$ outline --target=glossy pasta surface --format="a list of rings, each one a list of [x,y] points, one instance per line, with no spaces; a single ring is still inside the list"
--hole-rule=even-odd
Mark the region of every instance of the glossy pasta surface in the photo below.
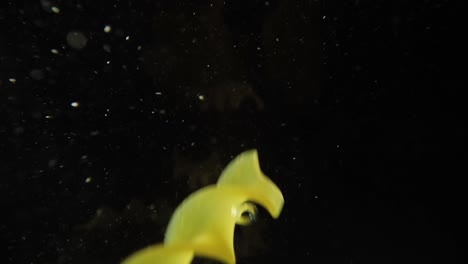
[[[243,225],[250,223],[250,216],[254,216],[256,212],[255,204],[262,205],[275,219],[280,215],[284,202],[283,196],[279,188],[267,177],[262,172],[259,165],[257,150],[250,150],[240,154],[228,164],[215,185],[210,185],[200,189],[187,197],[176,209],[172,216],[166,231],[164,242],[138,251],[124,260],[123,264],[189,264],[195,256],[209,257],[225,263],[235,263],[236,259],[233,244],[234,229],[236,224]]]

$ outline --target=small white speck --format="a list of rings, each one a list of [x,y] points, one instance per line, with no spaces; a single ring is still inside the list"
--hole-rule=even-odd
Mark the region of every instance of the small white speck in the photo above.
[[[51,115],[46,115],[45,118],[47,119],[51,119],[54,117]]]
[[[210,64],[207,64],[206,67],[209,68],[210,66]]]
[[[257,50],[261,50],[261,46],[260,48],[258,45]]]
[[[198,98],[201,102],[202,101],[205,99],[204,95],[199,95]]]
[[[74,102],[70,103],[71,106],[75,108],[79,107],[79,102]]]
[[[56,49],[51,49],[51,53],[55,54],[59,54],[59,51]]]
[[[112,62],[108,61],[105,63],[109,65],[109,64]]]
[[[323,16],[322,19],[326,19],[326,16]]]
[[[85,181],[85,183],[89,183],[93,180],[92,179],[91,177],[87,177]]]
[[[106,25],[104,28],[104,32],[106,33],[110,33],[112,29],[113,28],[109,25]]]
[[[318,198],[317,194],[316,196],[314,196],[315,199],[319,199]]]
[[[14,84],[15,84],[17,80],[14,78],[9,78],[9,81]]]
[[[126,36],[125,40],[129,40],[130,38],[130,36]]]
[[[51,7],[52,12],[56,13],[56,14],[60,13],[60,9],[58,7],[54,6]]]
[[[162,95],[162,92],[155,92],[155,95]]]
[[[275,39],[277,43],[278,41],[279,43],[279,38],[278,37]]]

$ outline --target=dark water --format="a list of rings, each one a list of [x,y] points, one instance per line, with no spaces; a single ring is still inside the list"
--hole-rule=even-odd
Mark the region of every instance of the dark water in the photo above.
[[[38,1],[4,1],[0,6],[0,185],[2,219],[0,229],[4,253],[3,263],[117,263],[130,253],[144,246],[162,241],[166,225],[175,207],[191,192],[216,181],[222,169],[234,156],[247,149],[258,148],[262,170],[282,189],[286,202],[282,215],[275,221],[261,208],[257,221],[250,226],[236,228],[235,244],[238,263],[285,263],[298,259],[305,263],[461,263],[464,256],[465,187],[462,183],[467,174],[467,136],[462,68],[455,67],[461,60],[461,31],[456,31],[460,18],[448,1],[289,1],[285,0],[189,1]],[[201,258],[193,263],[209,263]]]

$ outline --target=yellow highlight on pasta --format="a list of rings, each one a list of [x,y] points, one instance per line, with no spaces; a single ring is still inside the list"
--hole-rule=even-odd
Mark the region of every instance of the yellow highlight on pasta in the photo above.
[[[252,215],[256,213],[254,202],[262,206],[276,219],[280,214],[284,203],[283,195],[277,186],[267,177],[262,172],[259,165],[257,150],[249,150],[238,155],[235,159],[231,161],[222,173],[216,185],[209,185],[189,195],[179,206],[173,214],[166,231],[164,243],[148,247],[138,251],[124,260],[122,264],[189,264],[195,256],[212,258],[225,263],[236,263],[233,243],[235,224],[245,225],[250,223]]]

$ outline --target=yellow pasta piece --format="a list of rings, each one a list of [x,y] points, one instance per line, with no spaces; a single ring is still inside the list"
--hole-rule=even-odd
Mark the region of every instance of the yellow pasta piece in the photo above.
[[[209,185],[189,195],[179,206],[173,214],[166,231],[164,243],[148,247],[138,251],[124,260],[122,264],[189,264],[195,256],[209,257],[225,263],[236,263],[233,241],[235,224],[245,225],[251,222],[250,216],[255,216],[256,208],[253,202],[263,206],[275,219],[280,215],[284,202],[283,195],[277,186],[268,178],[262,172],[259,165],[257,150],[250,150],[242,153],[229,163],[221,175],[216,185]]]

